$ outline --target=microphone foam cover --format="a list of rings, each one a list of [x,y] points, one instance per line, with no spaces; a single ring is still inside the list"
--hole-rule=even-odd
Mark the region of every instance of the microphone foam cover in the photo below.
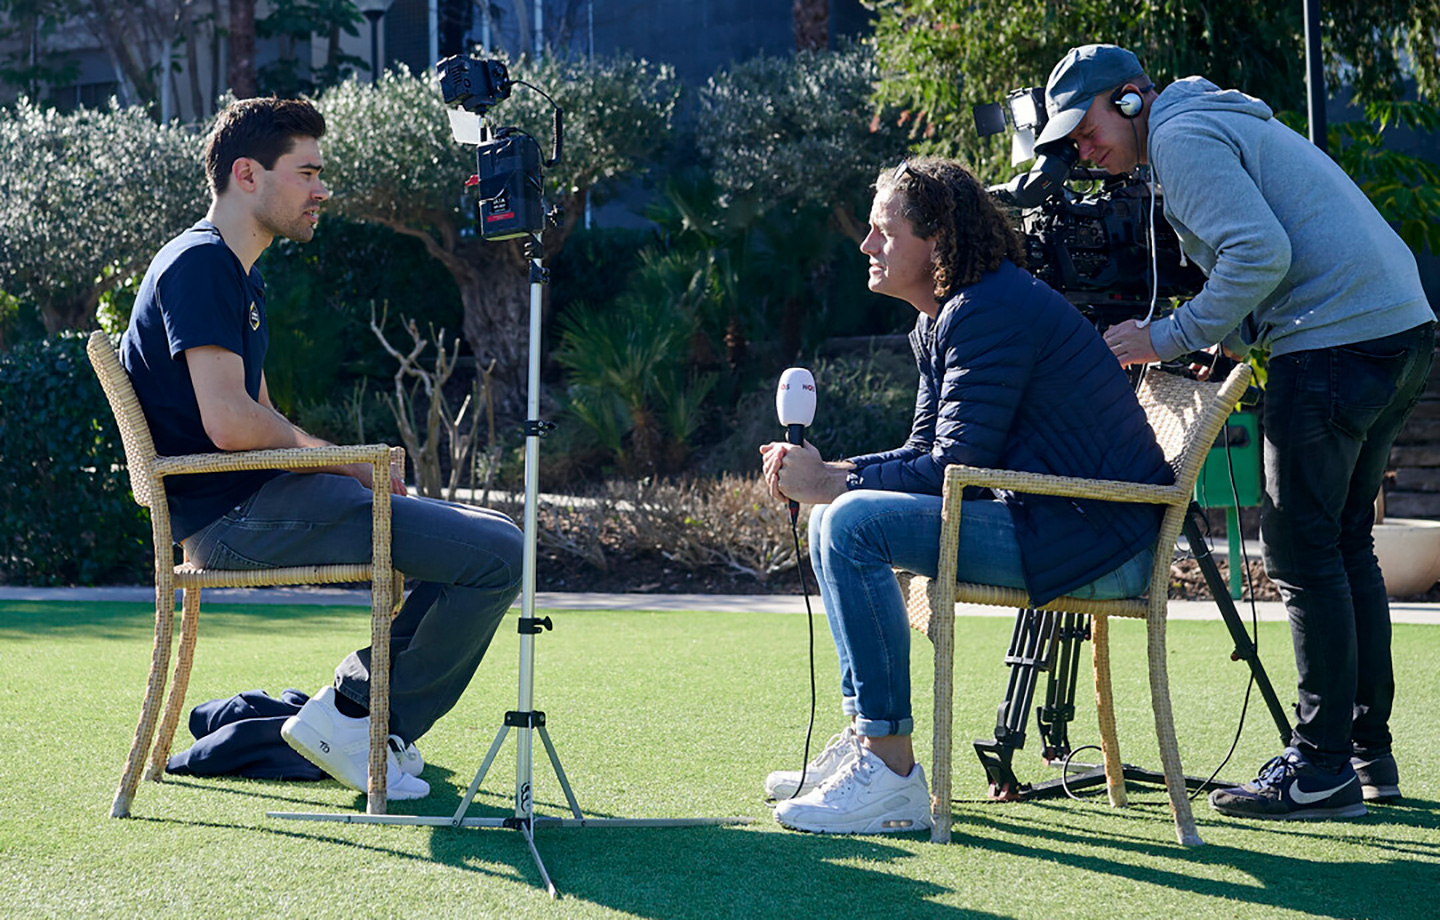
[[[813,376],[807,368],[793,367],[784,371],[780,379],[776,395],[776,404],[777,414],[781,425],[787,426],[797,424],[808,427],[813,423],[816,407],[816,388]]]

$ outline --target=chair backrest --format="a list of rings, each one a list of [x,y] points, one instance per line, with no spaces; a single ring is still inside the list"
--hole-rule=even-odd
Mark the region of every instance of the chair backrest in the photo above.
[[[1216,383],[1198,381],[1177,375],[1153,370],[1147,373],[1136,393],[1161,448],[1175,475],[1175,482],[1189,490],[1193,489],[1211,447],[1249,383],[1252,368],[1245,364],[1238,364],[1224,381]]]
[[[121,434],[134,497],[138,504],[154,509],[158,498],[163,506],[163,495],[158,495],[150,470],[157,453],[147,422],[132,383],[106,333],[98,330],[91,333],[87,345],[87,353],[104,391]]]

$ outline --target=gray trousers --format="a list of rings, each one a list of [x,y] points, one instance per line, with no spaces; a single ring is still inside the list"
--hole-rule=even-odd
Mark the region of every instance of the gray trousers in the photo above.
[[[494,511],[423,498],[393,496],[392,500],[393,564],[408,578],[418,580],[392,625],[390,695],[390,731],[409,742],[417,740],[459,700],[489,646],[496,629],[520,591],[522,576],[522,531],[506,516]],[[303,565],[365,563],[370,559],[372,526],[371,493],[352,478],[340,475],[287,473],[272,479],[242,504],[183,542],[190,559],[203,567],[229,569]],[[346,698],[368,708],[370,649],[365,647],[347,656],[335,670],[335,687]]]

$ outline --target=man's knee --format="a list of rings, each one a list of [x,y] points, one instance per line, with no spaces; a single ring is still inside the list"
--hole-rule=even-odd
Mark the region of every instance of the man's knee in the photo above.
[[[524,532],[508,518],[497,517],[484,520],[471,537],[477,548],[491,559],[490,576],[485,579],[486,586],[519,591],[523,573],[524,549]]]

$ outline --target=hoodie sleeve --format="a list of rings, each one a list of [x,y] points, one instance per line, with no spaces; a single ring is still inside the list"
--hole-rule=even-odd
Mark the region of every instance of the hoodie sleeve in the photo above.
[[[1226,339],[1283,280],[1291,267],[1291,241],[1242,161],[1239,149],[1217,126],[1207,120],[1181,117],[1172,118],[1152,133],[1150,148],[1158,178],[1163,184],[1166,215],[1183,237],[1188,232],[1214,253],[1214,263],[1202,292],[1175,312],[1151,325],[1151,342],[1160,358],[1168,361]],[[1227,342],[1232,348],[1240,342],[1233,337]]]

